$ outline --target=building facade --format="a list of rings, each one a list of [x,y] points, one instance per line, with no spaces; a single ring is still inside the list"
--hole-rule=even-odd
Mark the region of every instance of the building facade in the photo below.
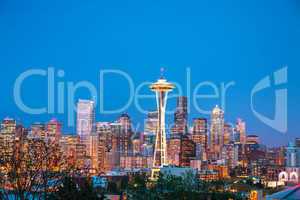
[[[211,120],[210,137],[210,152],[213,160],[214,159],[219,159],[221,154],[221,150],[224,143],[223,144],[224,126],[224,111],[217,106],[212,110],[211,116]]]

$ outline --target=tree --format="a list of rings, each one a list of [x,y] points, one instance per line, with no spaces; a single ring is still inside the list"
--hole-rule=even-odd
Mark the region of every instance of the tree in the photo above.
[[[74,182],[72,178],[69,177],[65,177],[63,180],[62,184],[63,185],[59,186],[58,191],[52,194],[47,198],[50,199],[62,199],[69,200],[74,199],[78,197],[78,191],[76,183]]]
[[[31,138],[27,136],[27,132],[22,126],[18,126],[14,134],[9,135],[9,143],[4,147],[2,142],[2,147],[0,153],[0,176],[4,178],[0,178],[0,187],[4,189],[0,191],[1,195],[1,199],[16,199],[25,200],[33,197],[40,199],[45,199],[49,191],[55,191],[64,173],[59,170],[62,163],[57,145],[51,141],[44,138]]]
[[[150,200],[154,199],[161,200],[204,200],[209,199],[213,200],[226,199],[240,199],[236,194],[225,192],[226,181],[215,181],[207,182],[199,180],[196,175],[191,172],[188,172],[180,176],[177,176],[169,174],[160,174],[157,181],[153,181],[149,180],[143,175],[136,175],[129,183],[127,191],[130,200],[141,199]]]
[[[73,177],[65,177],[62,183],[56,192],[52,193],[48,198],[48,200],[79,200],[86,199],[93,200],[104,199],[104,195],[102,193],[99,197],[98,195],[94,189],[92,184],[91,181],[86,178],[79,178],[77,179]]]
[[[148,177],[145,175],[147,174],[137,174],[139,175],[134,175],[130,181],[129,182],[127,188],[127,192],[129,196],[130,194],[130,199],[136,200],[134,199],[147,199],[149,192],[148,187],[147,189],[147,185]]]

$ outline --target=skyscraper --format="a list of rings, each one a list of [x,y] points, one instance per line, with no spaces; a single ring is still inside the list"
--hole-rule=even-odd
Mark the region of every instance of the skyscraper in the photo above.
[[[224,128],[223,143],[224,145],[228,144],[232,141],[233,129],[231,125],[227,123],[224,124]]]
[[[132,139],[132,151],[133,155],[140,155],[141,151],[141,144],[142,146],[141,142],[142,144],[141,140],[140,133],[137,133],[137,135],[136,133]]]
[[[243,120],[239,118],[240,119],[237,119],[236,125],[235,136],[235,140],[236,142],[240,142],[242,144],[246,144],[246,124]]]
[[[147,118],[145,122],[145,132],[148,133],[156,133],[157,129],[158,119],[158,112],[156,111],[151,111],[149,112],[148,113]]]
[[[124,152],[124,148],[120,144],[120,136],[122,133],[122,124],[117,122],[113,123],[110,123],[111,130],[112,134],[110,140],[111,145],[111,149],[109,153],[110,163],[110,164],[112,168],[116,168],[120,166],[120,162],[121,150],[120,152],[121,148],[123,153]],[[124,143],[123,144],[124,146]]]
[[[191,159],[195,157],[196,155],[196,144],[185,135],[183,136],[182,137],[181,145],[180,162],[180,166],[187,167],[189,167]]]
[[[61,135],[61,125],[59,121],[55,119],[51,119],[47,124],[46,127],[47,137],[51,138],[53,140],[51,141],[55,141],[58,142]]]
[[[90,155],[92,151],[91,149],[92,147],[91,142],[92,144],[92,140],[91,135],[94,130],[95,114],[94,105],[94,101],[89,100],[85,100],[79,99],[78,103],[77,104],[77,133],[79,136],[81,141],[85,146],[86,144],[86,149],[87,155]]]
[[[75,135],[67,134],[69,135],[64,135],[60,137],[59,143],[60,151],[65,162],[64,165],[65,168],[67,168],[71,166],[73,167],[77,167],[76,165],[77,159],[80,160],[80,157],[77,157],[76,150],[76,146],[78,142],[79,144],[79,136]]]
[[[15,120],[14,119],[6,118],[2,121],[1,125],[0,134],[0,156],[4,157],[6,156],[10,156],[14,153],[13,152],[15,137],[16,129],[17,125]]]
[[[196,155],[196,143],[191,140],[187,135],[177,134],[173,134],[172,133],[171,138],[168,142],[168,160],[170,165],[185,167],[189,167],[191,159],[194,159]]]
[[[197,148],[197,154],[198,159],[205,160],[206,160],[207,156],[207,152],[208,146],[207,147],[208,142],[207,127],[207,119],[205,118],[197,118],[193,120],[192,134],[191,135],[192,141],[196,144]]]
[[[153,133],[152,133],[147,132],[143,133],[143,139],[142,150],[142,154],[145,156],[153,156],[155,140],[155,134]]]
[[[46,131],[45,124],[38,122],[36,122],[32,124],[30,130],[30,135],[31,137],[40,138],[45,138],[47,136],[46,133],[47,135]]]
[[[98,137],[97,150],[97,157],[98,167],[97,167],[99,172],[105,172],[111,169],[111,162],[110,164],[111,159],[109,159],[111,155],[112,141],[112,133],[110,123],[106,122],[97,122],[96,125],[96,133]]]
[[[122,114],[117,121],[121,126],[121,131],[119,137],[118,135],[119,143],[119,151],[122,156],[128,155],[132,147],[131,138],[133,134],[132,133],[132,127],[131,120],[128,114]]]
[[[201,144],[206,150],[207,146],[207,142],[208,144],[207,137],[207,119],[205,118],[196,118],[193,120],[192,135],[192,140],[196,143],[198,143]]]
[[[154,149],[155,143],[155,136],[157,131],[158,123],[158,112],[156,111],[151,111],[147,113],[147,118],[145,121],[145,126],[143,135],[144,139],[143,147],[142,149],[144,157],[145,155],[149,156],[149,155],[153,156]]]
[[[217,106],[212,110],[211,118],[211,122],[210,139],[210,150],[213,157],[213,159],[219,159],[220,157],[221,149],[223,145],[224,126],[224,111]]]
[[[224,160],[227,166],[232,169],[238,165],[238,145],[234,144],[234,142],[230,142],[230,143],[224,145],[222,149],[222,154],[221,156]]]
[[[89,100],[85,100],[79,99],[78,103],[77,104],[77,133],[80,137],[83,136],[88,136],[92,134],[94,124],[95,116],[94,105],[94,101]]]
[[[168,164],[176,166],[180,166],[181,148],[181,142],[182,138],[181,135],[177,134],[172,134],[170,139],[169,139],[167,148],[168,156]]]
[[[166,148],[167,150],[166,142],[165,121],[165,114],[168,91],[169,93],[174,87],[174,85],[170,83],[165,79],[162,76],[158,81],[150,85],[150,89],[156,93],[157,108],[158,114],[158,125],[156,135],[155,147],[153,163],[153,168],[159,168],[165,165],[167,165],[167,155]],[[154,178],[155,169],[154,171],[153,169],[152,178]]]
[[[188,116],[187,107],[187,97],[185,96],[180,96],[177,98],[177,102],[176,111],[174,115],[174,125],[171,130],[173,134],[185,134],[187,131],[187,120]]]
[[[7,118],[3,119],[3,120],[1,124],[1,134],[14,134],[16,129],[16,120],[10,118]]]

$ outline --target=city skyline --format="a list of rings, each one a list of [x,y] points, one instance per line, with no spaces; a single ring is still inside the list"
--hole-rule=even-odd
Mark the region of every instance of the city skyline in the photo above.
[[[173,103],[175,107],[172,111],[167,114],[167,124],[166,122],[167,129],[167,133],[171,133],[175,131],[176,133],[176,128],[171,126],[181,123],[177,121],[177,117],[179,110],[177,109],[186,109],[187,114],[180,114],[183,115],[187,115],[183,118],[187,118],[186,121],[188,127],[192,127],[192,120],[199,118],[205,118],[212,121],[212,116],[209,114],[202,114],[194,115],[191,106],[186,102],[191,102],[188,97],[175,95],[171,98],[176,99]],[[101,116],[98,112],[98,119],[97,116],[97,109],[96,104],[94,100],[95,96],[91,97],[88,99],[84,99],[79,96],[77,100],[77,107],[81,102],[83,103],[92,104],[92,108],[93,110],[91,122],[94,126],[97,122],[106,120],[99,120],[99,115]],[[61,116],[61,113],[56,115],[55,114],[46,114],[45,121],[36,121],[28,120],[24,121],[18,117],[14,119],[28,127],[35,123],[45,122],[52,119],[57,119],[57,116]],[[146,114],[142,112],[142,118],[136,121],[132,120],[132,125],[135,132],[142,131],[145,127],[146,123],[145,118],[146,120]],[[71,127],[66,126],[62,126],[63,130],[63,133],[68,134],[78,134],[78,125],[81,124],[77,121]],[[112,114],[103,114],[102,116],[109,115],[114,116],[109,118],[106,122],[113,122],[118,117],[125,113],[131,114],[130,115],[135,117],[135,113],[130,113],[125,110],[125,111]],[[227,120],[226,115],[230,115],[230,112],[225,112],[223,118],[225,117],[225,122],[231,126],[234,126],[235,122],[240,120],[240,115],[233,117],[233,121]],[[286,143],[271,143],[265,142],[269,146],[280,146]],[[180,108],[182,103],[179,99],[182,98],[186,98],[185,103],[186,108]],[[247,131],[247,134],[262,136],[259,134],[251,131]],[[142,111],[147,113],[155,111],[155,106],[147,111]],[[293,138],[297,138],[297,134],[295,137],[292,136],[288,141],[294,140]],[[214,110],[219,105],[217,104],[211,108]],[[75,112],[74,119],[76,121],[75,116],[78,115],[78,112]],[[174,121],[171,119],[174,114]],[[249,126],[250,130],[254,127]],[[5,118],[10,118],[10,116],[6,116]],[[194,116],[192,117],[186,117],[188,116]],[[91,124],[89,128],[91,130]],[[51,115],[52,117],[47,118]],[[66,113],[62,115],[67,115]],[[64,120],[59,121],[63,122]],[[45,116],[45,114],[42,115]]]
[[[54,119],[46,123],[34,123],[27,129],[13,119],[6,118],[2,120],[0,137],[1,153],[5,155],[13,155],[13,145],[22,138],[29,142],[45,141],[54,148],[58,148],[57,153],[64,149],[63,153],[66,157],[69,167],[74,165],[79,169],[89,169],[89,173],[106,173],[110,171],[127,170],[137,168],[141,170],[152,169],[166,170],[167,166],[198,170],[201,176],[207,169],[216,170],[219,176],[213,173],[209,177],[203,176],[204,180],[208,179],[229,178],[229,173],[234,173],[235,167],[242,167],[242,174],[249,174],[248,169],[254,176],[263,176],[264,167],[269,166],[272,174],[271,181],[276,180],[278,175],[279,182],[298,182],[298,173],[292,173],[291,178],[287,179],[285,174],[292,172],[299,167],[300,138],[295,139],[295,141],[277,148],[269,148],[260,142],[259,136],[246,134],[246,122],[239,118],[234,126],[225,123],[223,110],[217,106],[211,111],[211,125],[206,118],[198,118],[193,120],[193,126],[187,130],[180,128],[170,133],[167,138],[164,134],[164,103],[166,99],[160,97],[165,97],[164,91],[173,89],[173,85],[161,78],[149,87],[158,94],[157,99],[159,112],[150,112],[148,116],[146,132],[134,132],[130,116],[122,113],[114,122],[99,122],[91,123],[94,119],[94,101],[79,99],[77,106],[77,135],[62,135],[60,122]],[[178,97],[176,111],[185,111],[186,104],[185,97]],[[183,126],[177,112],[174,116],[175,127]],[[157,151],[165,151],[165,156],[157,154],[161,164],[156,164],[155,156]],[[279,171],[274,174],[274,169]],[[151,123],[156,121],[156,124]]]
[[[217,105],[211,110],[211,119],[201,117],[193,119],[192,126],[188,126],[188,99],[184,96],[177,96],[175,113],[173,117],[174,125],[170,126],[168,135],[166,129],[165,114],[168,95],[176,86],[161,75],[159,79],[148,86],[151,91],[155,93],[156,98],[157,110],[148,112],[144,131],[138,133],[134,128],[130,116],[124,112],[114,122],[95,121],[95,104],[94,100],[79,99],[76,105],[76,135],[63,135],[61,123],[54,118],[45,123],[33,123],[30,127],[26,128],[13,119],[6,118],[1,121],[0,138],[0,145],[1,173],[6,174],[1,184],[4,189],[1,195],[6,194],[12,189],[14,195],[29,195],[23,190],[38,196],[42,194],[20,184],[13,184],[14,180],[26,181],[31,180],[36,185],[44,184],[49,181],[48,176],[44,175],[39,178],[32,179],[31,175],[52,172],[54,180],[67,176],[77,179],[91,177],[100,181],[95,187],[109,191],[109,185],[120,179],[126,182],[127,178],[145,175],[145,182],[151,182],[156,186],[166,174],[179,178],[190,177],[195,183],[202,182],[226,181],[229,185],[217,191],[222,195],[232,195],[248,197],[258,200],[267,194],[274,193],[269,191],[281,189],[286,186],[299,184],[300,178],[300,138],[296,138],[287,144],[274,148],[265,146],[258,135],[247,134],[247,122],[238,117],[235,125],[229,124],[224,117],[224,110]],[[45,186],[45,196],[57,193],[59,184],[54,184],[55,190],[47,191],[49,186]],[[235,189],[239,183],[241,181],[252,189]],[[214,190],[201,195],[208,196],[214,194]],[[196,191],[199,196],[202,190],[199,186]],[[11,172],[17,172],[17,176],[10,176]],[[122,198],[127,197],[127,193],[121,193]],[[14,188],[23,188],[20,193]],[[149,185],[144,190],[149,189]]]
[[[166,130],[168,134],[176,133],[176,123],[182,126],[180,120],[178,123],[178,109],[191,109],[187,102],[189,102],[186,96],[176,96],[172,97],[176,99],[174,104],[177,105],[171,112],[167,114]],[[128,114],[131,116],[135,116],[134,114],[126,112],[126,111],[115,114],[110,114],[115,117],[110,117],[109,120],[99,120],[99,116],[97,119],[95,103],[92,96],[90,99],[84,99],[79,97],[77,101],[77,110],[79,111],[78,107],[80,104],[91,104],[90,109],[92,108],[91,119],[84,119],[85,123],[90,123],[89,128],[88,126],[89,131],[95,131],[91,129],[96,125],[97,122],[106,122],[113,123],[116,119],[124,114]],[[48,121],[54,120],[58,119],[55,114],[47,114],[44,121],[35,121],[29,120],[25,121],[19,118],[20,117],[15,118],[7,116],[2,119],[8,118],[6,119],[14,119],[19,123],[23,124],[28,127],[37,124],[42,124]],[[193,115],[186,111],[187,113],[182,115],[185,115],[186,121],[183,123],[186,123],[188,129],[192,127],[193,120],[200,118],[207,119],[210,123],[214,116],[210,115],[201,114],[197,115]],[[79,123],[78,118],[74,119],[75,123],[72,127],[67,127],[62,125],[62,133],[65,134],[78,135],[80,131],[78,126],[82,123]],[[135,132],[143,131],[146,127],[146,120],[147,114],[142,114],[143,117],[137,121],[132,121],[132,126]],[[223,113],[223,124],[226,125],[233,126],[241,120],[240,115],[233,118],[234,121],[231,121],[226,118],[226,112],[222,111]],[[187,103],[186,101],[185,106],[188,108],[181,108],[179,104],[180,104],[180,98],[186,98]],[[270,143],[266,142],[267,145],[272,147],[284,145],[286,143]],[[244,134],[252,135],[256,135],[260,136],[261,135],[247,130]],[[156,112],[155,108],[147,110],[146,113]],[[217,104],[212,107],[212,113],[216,108],[219,109],[219,105]],[[288,140],[288,142],[298,137],[297,135]],[[75,112],[75,116],[80,115],[80,112]],[[180,130],[181,132],[184,130],[180,128]],[[189,117],[191,114],[193,118]],[[211,134],[212,130],[208,133]],[[174,114],[174,120],[172,119]],[[47,117],[51,115],[53,117]]]
[[[182,100],[187,98],[184,96],[178,96],[176,99],[177,105],[175,111],[165,125],[165,131],[168,138],[173,135],[178,135],[203,134],[207,137],[199,140],[205,140],[206,145],[213,149],[217,148],[216,152],[220,153],[220,145],[224,145],[231,141],[236,141],[245,145],[247,136],[260,138],[259,135],[247,131],[246,126],[247,122],[242,119],[237,117],[235,122],[230,122],[224,117],[225,115],[224,110],[217,105],[212,108],[210,117],[204,117],[200,115],[198,117],[185,121],[186,129],[182,128],[178,129],[178,127],[182,126],[182,120],[178,120],[178,110],[187,109],[182,107]],[[90,99],[78,99],[77,105],[75,130],[72,132],[64,132],[63,125],[58,119],[54,117],[44,121],[34,122],[27,126],[17,119],[8,117],[3,118],[2,120],[13,120],[18,125],[24,126],[27,130],[33,132],[37,127],[37,130],[44,129],[48,126],[59,125],[59,133],[63,136],[78,136],[84,140],[86,137],[91,136],[97,133],[97,125],[104,126],[112,124],[120,125],[124,123],[122,118],[129,118],[129,121],[125,125],[130,127],[130,131],[133,135],[142,133],[144,134],[151,133],[155,133],[158,122],[158,112],[155,110],[149,110],[143,119],[144,123],[143,126],[135,126],[135,124],[132,120],[130,114],[126,112],[118,114],[117,117],[109,121],[96,120],[95,113],[94,101]],[[294,140],[300,138],[295,136],[295,138],[282,145],[275,145],[277,146],[268,145],[259,139],[259,143],[271,148],[284,146]],[[187,112],[183,117],[188,119],[189,114]],[[187,102],[184,102],[185,106],[187,106]],[[55,135],[55,132],[50,134]]]
[[[117,0],[113,1],[95,0],[53,0],[49,1],[31,0],[22,1],[12,0],[0,0],[0,68],[2,72],[0,82],[0,200],[45,199],[53,200],[102,199],[136,200],[145,199],[206,199],[217,200],[222,199],[249,200],[300,199],[300,127],[298,122],[300,107],[299,79],[300,67],[300,5],[299,0],[263,0],[241,1],[221,0],[215,1],[183,0]]]
[[[247,121],[250,133],[261,135],[262,140],[271,145],[283,144],[299,135],[297,121],[299,96],[297,91],[299,83],[297,76],[299,60],[296,56],[300,46],[298,36],[299,6],[294,0],[282,2],[264,1],[244,2],[236,5],[232,2],[220,2],[220,7],[214,8],[213,3],[192,1],[183,5],[178,1],[166,1],[158,6],[157,2],[149,3],[144,7],[141,2],[120,3],[120,7],[114,8],[112,3],[94,2],[90,4],[76,2],[67,10],[68,4],[63,2],[59,8],[50,3],[43,4],[32,0],[26,4],[10,2],[3,2],[1,23],[3,25],[0,37],[5,38],[0,48],[1,57],[0,66],[6,68],[5,79],[1,79],[2,100],[0,118],[9,117],[18,118],[28,125],[37,121],[46,121],[54,116],[67,125],[67,116],[59,113],[38,115],[29,115],[21,111],[16,105],[13,99],[13,86],[16,79],[23,72],[32,68],[45,70],[50,66],[63,71],[63,78],[56,77],[56,83],[62,82],[88,80],[98,86],[99,70],[117,69],[125,72],[131,76],[135,83],[156,79],[160,67],[165,67],[169,79],[180,84],[184,88],[183,95],[187,95],[186,69],[191,68],[191,88],[204,81],[211,81],[219,87],[222,82],[228,83],[234,80],[235,84],[230,89],[224,116],[232,123],[239,117]],[[283,134],[269,127],[256,118],[250,108],[250,91],[259,80],[286,66],[289,66],[288,71],[288,129],[287,133]],[[28,80],[22,88],[25,102],[36,107],[43,106],[47,100],[45,94],[46,82],[43,77],[36,77]],[[107,92],[117,90],[119,85],[128,84],[124,79],[114,76],[109,76],[105,88],[105,106],[111,109],[119,106],[128,100],[129,91],[120,89],[118,93]],[[258,97],[258,110],[271,118],[274,114],[274,86]],[[130,106],[127,112],[131,114],[133,121],[138,123],[143,116],[134,106]],[[198,102],[206,110],[211,110],[213,106],[220,103],[218,99]],[[96,112],[96,118],[101,121],[112,121],[116,116]],[[79,90],[74,99],[88,99],[93,98],[85,91]],[[144,102],[145,107],[150,110],[155,109],[155,104]],[[191,109],[190,120],[198,117],[198,113]],[[75,132],[75,128],[64,127],[65,132]],[[175,108],[175,99],[170,99],[170,108]],[[47,12],[42,12],[46,8],[53,11],[49,19]],[[77,26],[81,26],[83,31],[78,31]],[[120,15],[112,15],[116,10]],[[251,17],[240,13],[249,13]],[[13,28],[8,25],[17,24]],[[60,21],[62,16],[66,21]],[[107,19],[111,23],[104,23]],[[30,90],[37,90],[33,94]]]

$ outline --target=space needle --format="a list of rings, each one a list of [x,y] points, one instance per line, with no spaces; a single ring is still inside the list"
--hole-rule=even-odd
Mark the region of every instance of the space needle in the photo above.
[[[167,161],[167,151],[166,140],[165,119],[165,114],[168,92],[172,91],[175,87],[174,84],[167,82],[167,81],[163,76],[164,69],[162,67],[161,72],[161,77],[155,82],[150,85],[151,92],[152,91],[156,93],[156,99],[158,115],[158,122],[156,132],[156,136],[154,154],[152,171],[151,175],[151,179],[156,177],[160,169],[160,168],[168,164]]]

